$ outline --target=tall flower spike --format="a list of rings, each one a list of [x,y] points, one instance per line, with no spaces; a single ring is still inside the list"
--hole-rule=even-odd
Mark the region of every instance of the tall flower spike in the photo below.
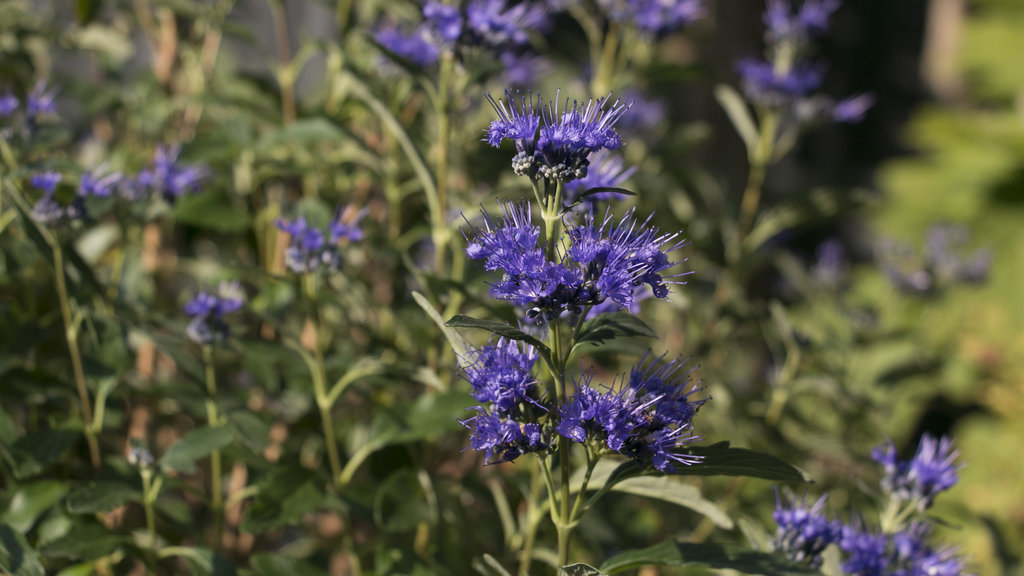
[[[881,482],[881,487],[899,501],[913,502],[922,511],[930,507],[936,495],[954,486],[958,480],[958,466],[956,462],[960,452],[953,447],[952,440],[946,437],[938,438],[925,434],[921,439],[915,456],[910,460],[902,460],[897,457],[895,446],[890,442],[876,447],[872,453],[872,458],[884,466],[885,475]]]

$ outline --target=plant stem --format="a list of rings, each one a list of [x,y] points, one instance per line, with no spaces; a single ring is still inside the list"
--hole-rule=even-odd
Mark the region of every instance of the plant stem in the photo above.
[[[279,65],[278,78],[281,95],[282,117],[283,124],[288,125],[294,122],[297,115],[294,88],[296,73],[292,65],[290,41],[285,6],[281,0],[267,0],[272,12],[275,37]]]
[[[451,134],[449,112],[449,92],[454,63],[453,56],[450,52],[445,52],[442,56],[440,64],[438,82],[438,96],[435,103],[437,120],[438,136],[436,163],[436,183],[438,203],[438,213],[435,218],[434,227],[434,242],[435,246],[434,263],[434,272],[441,273],[445,265],[448,240],[448,230],[446,221],[447,201],[448,157]]]
[[[542,470],[539,462],[535,460],[529,494],[527,516],[526,514],[525,538],[522,550],[521,550],[518,576],[528,576],[537,534],[537,522],[533,521],[537,504],[542,486]]]
[[[304,279],[306,291],[314,310],[315,341],[314,346],[315,369],[312,374],[314,387],[315,400],[320,414],[325,442],[331,473],[331,482],[337,489],[343,485],[342,470],[331,411],[333,404],[329,396],[326,383],[326,372],[322,346],[323,334],[323,328],[317,296],[317,278],[312,274],[305,274]]]
[[[223,538],[223,518],[222,465],[221,453],[219,449],[215,449],[211,454],[210,465],[211,499],[211,508],[215,518],[214,541],[214,549],[219,551]],[[208,425],[212,427],[218,426],[220,422],[216,400],[216,380],[212,346],[206,344],[202,349],[205,373],[207,395],[206,406]]]
[[[737,249],[741,250],[742,244],[752,228],[759,204],[768,165],[771,164],[778,124],[778,116],[776,112],[768,110],[764,113],[760,126],[759,140],[754,150],[750,154],[750,171],[746,188],[741,202],[737,243]]]
[[[78,344],[79,324],[72,316],[66,284],[63,253],[59,240],[54,239],[51,245],[54,259],[56,289],[58,294],[63,322],[65,329],[65,337],[69,350],[73,373],[84,420],[84,431],[89,449],[91,463],[94,469],[99,469],[101,465],[99,446],[96,435],[97,431],[94,425],[91,402],[85,380],[84,370]]]

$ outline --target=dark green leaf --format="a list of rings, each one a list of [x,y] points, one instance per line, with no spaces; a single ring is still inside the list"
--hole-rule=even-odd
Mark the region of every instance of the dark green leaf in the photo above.
[[[228,423],[234,428],[236,435],[246,447],[258,454],[262,454],[269,441],[270,425],[266,422],[251,412],[245,411],[236,411],[228,415]]]
[[[680,567],[691,566],[706,566],[717,569],[728,569],[751,575],[776,576],[814,575],[818,572],[777,555],[755,551],[732,545],[725,546],[703,543],[699,544],[675,542],[669,541],[644,549],[623,552],[602,563],[601,570],[610,573],[650,565]]]
[[[481,319],[474,318],[466,315],[459,314],[454,316],[445,323],[446,326],[459,328],[463,327],[483,329],[505,338],[525,342],[535,347],[546,357],[549,353],[549,349],[538,339],[516,328],[504,323]]]
[[[206,548],[188,547],[174,547],[169,549],[173,551],[175,556],[184,558],[189,567],[191,573],[195,576],[233,576],[236,572],[231,562],[224,557]]]
[[[177,222],[224,233],[247,231],[251,225],[251,216],[247,210],[241,210],[232,204],[230,199],[220,194],[209,193],[186,196],[182,198],[175,204],[174,211]]]
[[[59,460],[64,453],[76,443],[81,435],[78,431],[59,429],[48,429],[30,433],[18,439],[11,448],[11,455],[15,465],[14,475],[18,478],[25,478],[40,473],[50,464]]]
[[[303,560],[279,554],[267,554],[253,555],[249,561],[253,570],[261,576],[293,576],[297,575],[310,576],[328,576],[326,571]]]
[[[605,573],[589,565],[581,563],[574,564],[562,567],[562,573],[568,576],[606,576]]]
[[[13,576],[45,576],[45,571],[38,555],[28,544],[21,532],[6,525],[0,525],[0,569],[4,570],[4,574],[9,574]]]
[[[68,511],[73,514],[91,514],[109,511],[127,502],[132,501],[136,502],[141,501],[141,492],[135,487],[122,482],[110,481],[101,481],[99,482],[90,482],[75,489],[69,494],[66,503]]]
[[[82,559],[89,560],[105,556],[128,541],[128,537],[123,535],[111,532],[98,524],[90,524],[72,529],[64,536],[42,547],[40,552],[44,557],[51,558]]]
[[[0,522],[9,526],[22,533],[27,533],[35,523],[36,519],[56,504],[67,493],[67,485],[62,482],[51,480],[43,480],[19,486],[11,498],[7,506],[7,510],[0,516]]]
[[[745,476],[785,482],[804,483],[813,483],[812,479],[805,472],[783,460],[772,455],[739,448],[731,448],[728,442],[722,442],[706,447],[694,447],[687,451],[691,454],[704,457],[700,463],[689,466],[678,466],[676,474],[682,475],[719,476]]]
[[[160,459],[159,464],[163,469],[191,473],[195,472],[195,461],[208,455],[214,451],[222,448],[230,444],[234,437],[232,430],[226,426],[201,428],[191,431],[170,447]]]
[[[636,337],[657,338],[657,333],[636,316],[623,312],[600,315],[596,318],[585,323],[576,342],[577,347],[584,344],[597,345],[619,337]]]
[[[630,196],[635,196],[636,193],[627,189],[616,187],[607,187],[601,186],[599,187],[593,187],[586,190],[577,197],[578,200],[600,193],[605,193],[609,192],[619,194]]]
[[[322,489],[323,479],[314,472],[297,466],[279,465],[264,479],[258,483],[259,489],[241,525],[241,531],[252,533],[260,533],[298,522],[306,514],[313,511],[320,506],[324,499],[324,494]]]

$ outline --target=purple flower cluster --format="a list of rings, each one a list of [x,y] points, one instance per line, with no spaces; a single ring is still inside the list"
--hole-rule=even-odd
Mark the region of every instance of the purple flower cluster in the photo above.
[[[872,458],[882,464],[885,470],[882,486],[889,497],[889,520],[895,524],[887,527],[883,519],[883,531],[868,529],[859,517],[849,524],[828,519],[823,512],[825,496],[809,508],[794,500],[784,504],[777,496],[774,517],[777,524],[775,547],[792,559],[814,567],[821,566],[821,554],[828,545],[837,544],[842,554],[842,571],[849,576],[959,576],[964,571],[965,559],[953,549],[933,547],[930,543],[931,525],[925,520],[904,521],[902,516],[904,504],[911,503],[921,513],[930,505],[935,495],[953,486],[957,480],[955,461],[958,453],[947,438],[937,439],[924,435],[915,456],[911,461],[899,461],[892,443],[881,445],[873,451]]]
[[[128,181],[122,189],[122,195],[126,200],[135,201],[147,198],[161,198],[172,205],[185,194],[198,192],[202,181],[208,177],[209,173],[205,166],[189,165],[179,162],[180,146],[165,146],[161,145],[156,148],[152,165],[138,174],[135,179]]]
[[[504,100],[495,100],[489,93],[487,97],[498,116],[486,131],[486,141],[493,147],[499,147],[504,140],[511,140],[517,149],[511,165],[516,174],[566,182],[583,178],[587,175],[590,155],[604,149],[615,150],[623,145],[613,126],[629,107],[618,100],[610,103],[608,97],[588,101],[585,105],[575,100],[570,107],[568,98],[560,112],[557,93],[555,101],[545,104],[532,93],[515,96],[506,89]]]
[[[617,22],[631,23],[642,32],[653,35],[663,35],[674,31],[704,16],[704,8],[702,0],[598,0],[598,3],[610,20]]]
[[[454,50],[461,46],[478,46],[495,53],[504,59],[506,54],[515,55],[527,45],[530,31],[545,29],[549,23],[550,15],[544,4],[526,1],[517,3],[506,0],[469,0],[464,9],[435,0],[428,0],[423,5],[422,11],[423,21],[409,32],[403,31],[396,26],[382,28],[376,35],[377,42],[391,52],[421,67],[426,67],[436,63],[442,51]]]
[[[815,503],[808,507],[803,501],[790,497],[788,502],[783,502],[778,491],[776,491],[776,508],[773,514],[777,527],[774,541],[775,549],[782,552],[792,560],[805,563],[813,568],[818,568],[821,564],[821,555],[829,544],[838,543],[843,531],[842,523],[827,519],[823,511],[827,495],[821,496]]]
[[[970,235],[967,227],[950,224],[940,224],[932,227],[928,231],[923,254],[919,256],[910,245],[890,240],[881,242],[877,252],[882,271],[899,290],[911,294],[930,294],[957,283],[977,284],[985,280],[991,263],[991,252],[983,249],[966,256],[962,252],[963,246],[968,243]]]
[[[244,299],[244,293],[236,280],[230,283],[222,282],[219,287],[217,295],[202,291],[184,306],[184,312],[192,318],[187,326],[186,333],[193,342],[202,345],[225,340],[230,330],[223,317],[238,310],[242,307]]]
[[[948,437],[934,438],[926,433],[921,439],[917,451],[911,460],[902,460],[898,458],[895,446],[890,442],[877,446],[872,452],[872,458],[883,466],[885,475],[881,482],[881,487],[896,500],[902,502],[912,502],[922,511],[930,507],[936,495],[954,486],[958,480],[958,466],[955,462],[959,454]]]
[[[485,452],[485,458],[490,463],[509,462],[524,453],[541,451],[549,447],[543,440],[537,418],[548,411],[538,402],[539,386],[532,374],[538,355],[531,346],[513,341],[501,339],[497,342],[473,351],[469,358],[463,359],[469,364],[464,370],[464,375],[471,385],[474,399],[487,405],[475,407],[476,415],[462,423],[471,431],[471,444],[474,449]]]
[[[525,309],[527,318],[543,321],[555,318],[565,312],[575,313],[610,300],[622,308],[634,303],[640,288],[646,284],[657,298],[666,298],[669,293],[668,285],[682,283],[676,279],[684,274],[663,276],[664,272],[677,263],[668,259],[668,253],[683,244],[678,233],[662,234],[655,227],[648,227],[649,219],[638,223],[632,210],[616,223],[609,212],[601,221],[588,216],[583,224],[571,226],[565,231],[569,242],[552,261],[548,259],[540,242],[540,229],[533,225],[530,204],[503,204],[505,218],[496,223],[485,210],[483,230],[471,225],[466,253],[473,260],[484,260],[486,270],[503,272],[502,280],[492,285],[493,296]]]
[[[844,526],[838,544],[845,557],[841,567],[844,573],[850,576],[959,576],[963,573],[965,561],[953,548],[933,548],[927,541],[931,534],[931,525],[922,521],[911,522],[903,531],[892,534],[864,530],[858,526]]]
[[[312,225],[301,217],[290,222],[282,220],[277,221],[277,228],[288,235],[288,246],[285,252],[286,264],[291,271],[298,273],[310,273],[322,270],[331,271],[337,270],[342,261],[339,248],[342,240],[355,242],[363,240],[363,233],[358,224],[366,214],[366,210],[357,210],[351,207],[342,208],[325,230]]]
[[[823,118],[842,123],[855,123],[860,121],[875,101],[871,95],[861,94],[837,101],[815,93],[820,89],[823,77],[822,68],[806,58],[805,52],[811,38],[826,31],[831,14],[839,7],[839,0],[805,0],[799,10],[793,10],[789,0],[768,0],[764,16],[767,59],[744,58],[739,61],[736,67],[741,79],[741,87],[748,100],[758,107],[776,110],[786,110],[800,122]]]
[[[40,118],[57,114],[56,97],[59,90],[55,87],[47,87],[46,80],[39,80],[25,97],[24,110],[21,127],[26,134],[31,134],[36,127]],[[5,94],[0,95],[0,118],[12,118],[23,103],[8,90]],[[14,132],[12,127],[6,127],[0,134],[5,136]]]
[[[32,214],[36,221],[47,224],[54,224],[87,218],[85,201],[87,197],[109,198],[125,179],[121,173],[106,173],[102,167],[90,172],[86,172],[81,176],[78,187],[73,193],[69,192],[70,199],[66,201],[58,197],[58,186],[63,179],[61,174],[54,172],[45,172],[30,176],[29,183],[32,187],[42,191],[43,195],[33,206]]]
[[[677,360],[662,362],[663,358],[658,358],[645,367],[643,359],[632,369],[628,378],[617,390],[613,387],[602,393],[591,387],[593,373],[585,371],[576,383],[576,392],[570,400],[559,408],[559,420],[554,429],[562,436],[578,443],[588,442],[631,458],[642,466],[651,465],[661,472],[672,472],[677,464],[689,465],[699,462],[700,458],[680,451],[685,447],[701,438],[692,433],[692,419],[705,400],[692,401],[689,397],[701,389],[692,387],[687,372],[680,371],[684,363]]]

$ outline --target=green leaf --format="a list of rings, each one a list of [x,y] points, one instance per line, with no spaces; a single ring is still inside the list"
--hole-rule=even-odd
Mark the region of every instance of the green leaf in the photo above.
[[[445,323],[446,326],[459,328],[463,327],[483,329],[505,338],[513,340],[522,341],[532,345],[546,357],[550,354],[549,348],[536,338],[522,331],[507,324],[499,322],[475,318],[465,315],[459,314],[454,316]]]
[[[714,94],[719,103],[727,115],[747,149],[748,154],[752,155],[757,146],[759,138],[759,132],[747,104],[739,93],[731,87],[723,84],[715,87]]]
[[[135,502],[141,501],[142,495],[140,490],[123,482],[111,481],[99,481],[86,484],[78,487],[69,494],[66,503],[68,511],[73,514],[91,514],[109,511],[130,501]]]
[[[630,190],[618,187],[598,186],[600,187],[595,187],[589,188],[577,196],[577,200],[579,200],[594,195],[594,194],[610,192],[630,196],[634,196],[637,194]]]
[[[292,576],[296,575],[311,576],[328,576],[326,571],[303,560],[279,554],[265,553],[252,556],[249,561],[253,570],[261,576]]]
[[[460,363],[466,356],[469,350],[469,345],[457,330],[454,330],[446,324],[438,312],[424,296],[418,292],[413,291],[412,296],[415,301],[439,327],[453,349]]]
[[[214,451],[222,448],[230,444],[234,437],[232,430],[226,426],[197,428],[187,434],[170,447],[159,460],[159,465],[165,470],[172,470],[187,473],[195,472],[195,461],[208,455]]]
[[[322,478],[313,471],[296,466],[281,465],[274,468],[267,477],[257,483],[259,490],[241,524],[241,531],[252,533],[261,533],[299,522],[304,515],[315,510],[320,506],[324,499]]]
[[[236,435],[244,445],[257,454],[262,454],[269,442],[270,424],[251,412],[240,410],[227,414],[228,424],[234,428]]]
[[[15,463],[14,475],[18,478],[25,478],[43,472],[47,466],[59,460],[67,450],[77,443],[81,433],[77,431],[64,429],[48,429],[30,433],[18,439],[11,448],[11,456]]]
[[[180,199],[174,206],[174,213],[176,221],[180,223],[224,233],[239,232],[247,230],[252,226],[252,218],[247,210],[241,210],[232,204],[231,199],[221,194],[211,192],[206,194],[189,195]]]
[[[607,576],[605,573],[589,565],[581,563],[574,564],[562,567],[561,572],[567,576]]]
[[[7,525],[0,525],[0,565],[6,574],[13,576],[45,576],[45,571],[38,555],[28,544],[20,531]]]
[[[90,560],[105,556],[129,541],[127,536],[108,531],[102,526],[95,524],[82,525],[71,530],[64,536],[43,546],[40,551],[43,556],[49,558],[58,558]]]
[[[717,526],[724,529],[733,529],[733,522],[725,512],[712,502],[704,498],[699,489],[694,486],[684,483],[680,478],[669,476],[642,476],[627,479],[618,483],[613,487],[612,491],[650,498],[688,508],[705,516]]]
[[[749,550],[735,545],[696,544],[669,541],[644,549],[623,552],[605,561],[600,569],[609,574],[629,569],[633,569],[648,565],[679,567],[694,566],[705,566],[717,569],[727,569],[750,575],[778,576],[814,575],[819,573],[809,568],[792,562],[782,556]]]
[[[21,533],[27,533],[32,527],[38,518],[57,503],[67,492],[68,488],[65,483],[52,480],[43,480],[19,486],[12,496],[8,504],[7,509],[0,517],[0,523],[8,525]]]
[[[585,344],[595,346],[620,337],[636,337],[657,338],[657,333],[636,316],[625,312],[614,313],[601,315],[596,318],[585,323],[576,342],[577,347]]]
[[[179,556],[184,558],[189,567],[191,573],[196,576],[233,576],[236,572],[233,565],[224,557],[206,548],[175,546],[171,546],[160,551],[160,557],[164,558],[172,556]]]
[[[321,142],[332,141],[336,142],[344,139],[345,135],[339,128],[323,117],[314,117],[299,119],[288,125],[276,130],[270,131],[256,143],[255,148],[256,152],[263,152],[278,146],[285,146],[306,148],[311,145]]]
[[[717,476],[745,476],[785,482],[802,483],[814,483],[807,473],[775,456],[746,449],[730,447],[728,442],[721,442],[707,447],[694,447],[688,450],[689,454],[703,456],[703,461],[694,465],[677,467],[676,475]]]

